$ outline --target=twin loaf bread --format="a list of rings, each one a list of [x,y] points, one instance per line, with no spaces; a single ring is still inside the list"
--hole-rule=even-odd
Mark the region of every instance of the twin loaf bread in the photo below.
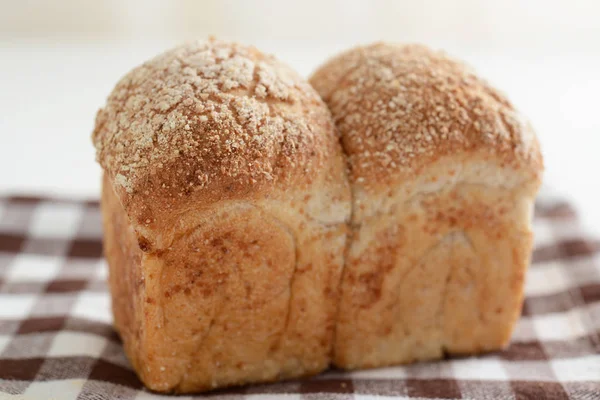
[[[319,93],[287,67],[251,47],[212,40],[177,47],[131,71],[119,83],[98,115],[93,139],[104,174],[102,198],[106,251],[115,322],[128,356],[142,381],[152,390],[186,392],[316,374],[333,364],[345,368],[371,367],[440,357],[445,353],[470,353],[496,349],[506,343],[519,312],[525,271],[531,247],[530,215],[542,168],[539,146],[530,128],[503,97],[458,63],[420,46],[376,45],[352,50],[324,64],[310,80]]]
[[[329,111],[309,84],[281,63],[253,48],[213,40],[175,48],[133,70],[120,81],[98,114],[93,139],[104,173],[102,204],[113,313],[128,356],[141,380],[151,389],[159,391],[192,392],[226,386],[311,375],[329,367],[338,291],[350,211],[350,197],[342,154]]]
[[[534,199],[541,181],[542,161],[537,140],[531,128],[502,95],[477,77],[463,64],[421,46],[376,44],[351,50],[332,59],[315,72],[310,81],[329,106],[337,126],[348,162],[353,201],[350,239],[345,261],[334,346],[334,364],[344,368],[374,367],[442,357],[445,353],[466,354],[499,349],[506,345],[519,314],[523,295],[523,284],[532,244],[530,222]]]

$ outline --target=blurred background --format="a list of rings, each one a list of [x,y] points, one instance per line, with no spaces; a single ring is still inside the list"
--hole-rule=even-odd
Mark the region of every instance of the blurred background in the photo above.
[[[118,79],[130,69],[165,49],[183,41],[212,35],[253,45],[278,56],[306,76],[326,58],[350,46],[380,40],[424,43],[466,60],[510,98],[532,121],[540,137],[546,161],[545,186],[575,202],[584,215],[587,227],[600,233],[600,153],[600,2],[596,0],[544,1],[540,0],[476,1],[324,0],[282,1],[207,0],[203,1],[119,0],[89,1],[82,0],[18,1],[0,0],[0,193],[52,194],[59,196],[96,198],[99,192],[100,169],[94,161],[94,152],[90,139],[95,114]]]

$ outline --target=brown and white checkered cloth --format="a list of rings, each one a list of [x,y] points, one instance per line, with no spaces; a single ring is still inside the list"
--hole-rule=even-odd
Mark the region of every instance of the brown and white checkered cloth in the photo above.
[[[119,338],[112,329],[105,267],[101,251],[101,219],[97,202],[80,202],[28,197],[0,197],[0,398],[37,399],[155,399],[163,397],[144,390],[124,355]],[[472,358],[457,358],[408,366],[347,373],[333,370],[309,380],[254,386],[211,393],[204,397],[231,399],[296,399],[305,398],[350,399],[398,398],[411,399],[600,399],[600,242],[589,238],[582,233],[572,208],[568,204],[546,200],[537,205],[534,223],[536,246],[527,280],[523,315],[513,336],[512,344],[505,351]]]

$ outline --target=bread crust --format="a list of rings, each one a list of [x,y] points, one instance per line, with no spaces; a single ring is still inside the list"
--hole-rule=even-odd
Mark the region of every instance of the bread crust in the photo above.
[[[329,112],[314,89],[294,71],[271,56],[263,54],[257,48],[211,39],[185,44],[168,51],[134,69],[120,80],[108,99],[105,107],[98,111],[92,139],[96,148],[97,159],[110,178],[116,192],[134,226],[142,248],[163,249],[169,247],[182,214],[200,204],[211,204],[217,201],[268,197],[272,193],[289,189],[303,191],[320,184],[323,179],[342,193],[346,183],[336,163],[342,163],[339,146]],[[343,213],[335,216],[338,221],[345,219]]]
[[[97,117],[93,138],[104,173],[102,195],[105,247],[116,327],[124,341],[125,351],[144,384],[155,391],[182,393],[317,374],[332,362],[342,368],[374,367],[442,357],[445,353],[469,354],[498,349],[507,343],[521,308],[524,276],[531,251],[531,209],[544,170],[539,144],[530,126],[504,97],[460,63],[422,46],[377,44],[348,51],[324,64],[311,79],[314,89],[286,66],[253,48],[211,39],[179,46],[138,67],[120,81]]]
[[[314,375],[329,367],[342,263],[347,232],[345,224],[327,224],[298,217],[282,204],[234,202],[216,204],[212,209],[199,211],[203,223],[178,238],[169,249],[159,252],[144,252],[140,249],[133,229],[109,179],[105,175],[102,202],[105,233],[104,238],[115,325],[124,343],[125,350],[137,373],[146,386],[155,391],[184,393],[204,391],[222,387]]]
[[[523,295],[523,279],[529,260],[532,242],[530,223],[533,201],[540,184],[543,165],[538,142],[529,124],[500,93],[478,77],[465,65],[423,46],[379,43],[349,50],[327,62],[315,72],[310,81],[329,106],[339,131],[348,162],[353,201],[351,230],[342,282],[333,361],[336,366],[350,369],[382,366],[439,358],[447,354],[470,354],[499,349],[506,345],[519,314]]]
[[[543,167],[539,144],[530,125],[524,117],[517,112],[504,95],[479,78],[470,67],[447,56],[421,45],[403,45],[377,43],[372,45],[351,49],[331,59],[315,71],[310,81],[329,106],[342,138],[342,142],[352,170],[350,177],[352,184],[376,191],[385,186],[389,186],[417,177],[426,166],[445,156],[460,153],[484,153],[501,164],[515,168],[538,179]]]
[[[119,83],[99,115],[93,137],[104,172],[103,187],[104,240],[116,327],[123,339],[125,350],[142,382],[154,391],[183,393],[203,391],[221,387],[313,375],[327,368],[331,357],[333,332],[350,210],[350,196],[343,157],[329,112],[313,88],[285,66],[252,48],[212,40],[207,43],[195,43],[176,48],[134,70]],[[174,117],[175,125],[164,131]]]

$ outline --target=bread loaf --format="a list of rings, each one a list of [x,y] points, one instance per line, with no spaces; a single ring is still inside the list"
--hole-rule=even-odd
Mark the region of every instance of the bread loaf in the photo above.
[[[530,222],[534,199],[540,183],[543,166],[538,142],[530,126],[504,96],[480,79],[466,66],[442,54],[417,45],[394,45],[381,43],[350,50],[330,60],[317,70],[310,80],[332,111],[349,165],[349,176],[353,198],[351,232],[342,281],[334,350],[334,364],[343,368],[373,367],[439,358],[446,354],[470,354],[499,349],[506,345],[521,309],[524,277],[532,245]]]
[[[345,173],[343,157],[328,109],[310,85],[285,65],[251,47],[213,40],[179,46],[134,69],[117,84],[105,107],[98,112],[93,137],[98,159],[104,170],[102,197],[106,254],[115,323],[128,356],[141,380],[155,391],[194,392],[226,386],[316,374],[329,366],[338,291],[350,212],[350,195]]]
[[[459,62],[422,46],[378,44],[352,49],[330,60],[314,73],[310,85],[282,63],[252,47],[212,40],[179,46],[134,69],[120,81],[97,116],[93,139],[104,173],[102,195],[105,252],[108,263],[115,326],[123,340],[126,353],[144,384],[155,391],[181,393],[316,374],[332,364],[342,368],[366,368],[439,358],[447,354],[471,354],[505,347],[521,308],[524,277],[532,247],[530,219],[543,168],[538,142],[530,125],[503,96]]]

